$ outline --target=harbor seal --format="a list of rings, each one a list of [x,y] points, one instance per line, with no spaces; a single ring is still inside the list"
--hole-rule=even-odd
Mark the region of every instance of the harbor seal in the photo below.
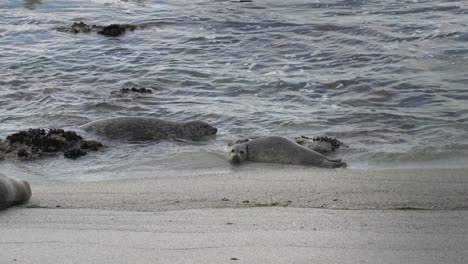
[[[312,150],[306,148],[286,138],[275,136],[270,136],[252,140],[232,146],[229,155],[229,159],[231,162],[238,163],[245,161],[249,161],[273,163],[277,163],[301,165],[307,165],[331,168],[345,167],[346,163],[341,160],[335,160],[329,159],[321,154]]]
[[[205,122],[201,121],[179,122],[164,121],[159,119],[143,117],[120,117],[108,119],[95,121],[84,125],[80,127],[86,131],[95,133],[102,136],[112,139],[124,139],[136,141],[172,139],[195,139],[216,134],[218,129]]]
[[[25,203],[30,199],[31,195],[31,190],[28,182],[21,180],[17,180],[7,176],[0,174],[0,210],[7,208],[10,206]]]

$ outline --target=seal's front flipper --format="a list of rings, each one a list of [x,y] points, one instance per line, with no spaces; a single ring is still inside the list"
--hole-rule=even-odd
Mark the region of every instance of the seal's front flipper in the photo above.
[[[334,160],[325,160],[322,164],[323,167],[330,168],[345,168],[347,167],[347,163],[343,161],[341,160],[343,159],[336,159]]]

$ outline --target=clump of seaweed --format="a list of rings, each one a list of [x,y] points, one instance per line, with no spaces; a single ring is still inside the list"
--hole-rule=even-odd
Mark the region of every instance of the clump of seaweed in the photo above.
[[[131,87],[133,88],[122,88],[120,91],[123,93],[128,93],[132,92],[141,93],[152,93],[152,90],[151,89],[140,87],[142,88]]]
[[[75,159],[82,156],[86,155],[87,153],[86,151],[78,148],[73,148],[64,152],[64,157],[70,159]]]
[[[82,137],[72,131],[65,131],[61,129],[52,129],[48,131],[44,129],[30,129],[26,131],[21,131],[8,136],[6,140],[13,144],[17,143],[26,145],[31,147],[33,151],[52,152],[62,151],[69,148],[80,140],[82,140]]]
[[[83,140],[82,136],[73,131],[66,131],[62,129],[45,129],[37,128],[31,129],[14,133],[6,137],[6,140],[0,140],[0,157],[15,157],[23,159],[30,159],[39,157],[46,154],[63,153],[65,157],[74,159],[87,154],[86,149],[97,151],[103,146],[100,142]]]
[[[127,31],[133,31],[138,28],[137,27],[136,25],[126,24],[110,24],[112,25],[102,26],[95,26],[96,29],[98,34],[102,34],[102,35],[115,37],[121,35]]]
[[[320,136],[318,137],[313,137],[312,140],[316,142],[326,142],[330,143],[333,149],[333,151],[336,150],[341,147],[344,143],[340,141],[336,138],[329,137],[325,136]],[[300,137],[304,137],[306,138],[308,137],[302,136]]]
[[[75,33],[88,33],[92,31],[92,27],[80,21],[81,22],[77,22],[73,23],[70,29],[70,32]]]
[[[80,142],[80,144],[79,148],[85,150],[91,150],[96,151],[103,147],[103,144],[97,141],[93,140],[84,140]]]
[[[119,36],[123,34],[127,31],[132,31],[142,28],[141,26],[130,24],[121,24],[99,25],[89,25],[81,21],[79,22],[75,22],[69,27],[61,27],[56,29],[63,32],[69,32],[77,34],[78,33],[86,33],[95,32],[102,35],[108,36],[115,37]]]
[[[335,138],[324,136],[312,137],[309,137],[305,136],[295,137],[294,141],[298,144],[318,152],[324,154],[326,154],[334,152],[340,148],[342,146],[344,146],[344,143]]]

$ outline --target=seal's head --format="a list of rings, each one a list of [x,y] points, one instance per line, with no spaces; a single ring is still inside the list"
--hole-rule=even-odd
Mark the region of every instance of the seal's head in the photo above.
[[[217,132],[217,128],[216,128],[205,122],[201,121],[192,121],[188,122],[183,125],[183,129],[192,135],[193,138],[197,138],[206,136],[215,135]]]
[[[229,155],[229,160],[234,163],[239,163],[246,160],[248,155],[248,148],[246,144],[237,144],[232,146]]]
[[[32,194],[30,186],[28,182],[23,180],[17,180],[18,185],[19,185],[15,193],[16,195],[15,199],[14,204],[19,204],[27,202],[30,198]]]

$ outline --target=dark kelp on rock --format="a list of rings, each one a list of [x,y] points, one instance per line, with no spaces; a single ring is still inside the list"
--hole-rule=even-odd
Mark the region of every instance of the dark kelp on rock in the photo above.
[[[82,22],[76,23],[78,22],[76,22],[72,24],[72,26],[68,30],[64,28],[60,30],[62,31],[76,33],[88,33],[92,31],[92,26],[86,24]]]
[[[339,149],[342,146],[347,146],[344,143],[335,138],[325,136],[313,137],[302,136],[294,138],[296,139],[293,140],[298,144],[318,152],[322,154],[327,154],[332,153]]]
[[[138,28],[138,26],[129,24],[110,24],[112,25],[104,26],[96,26],[97,33],[100,34],[107,36],[112,36],[114,37],[119,36],[123,34],[127,31],[133,31]]]
[[[122,93],[131,93],[129,92],[138,93],[152,93],[152,90],[147,88],[140,87],[140,88],[133,87],[131,88],[123,88],[119,91]]]
[[[74,159],[87,154],[86,150],[91,150],[95,151],[100,149],[103,145],[99,142],[91,140],[84,140],[80,135],[73,131],[66,131],[62,129],[42,129],[30,129],[11,134],[4,140],[0,140],[0,158],[9,158],[32,159],[48,155],[63,153],[66,158]]]
[[[95,32],[102,35],[114,37],[119,36],[123,34],[128,31],[133,31],[137,29],[142,29],[142,26],[135,25],[131,24],[121,24],[99,25],[89,25],[81,21],[73,23],[70,27],[63,27],[57,28],[58,31],[75,33],[86,33]]]

